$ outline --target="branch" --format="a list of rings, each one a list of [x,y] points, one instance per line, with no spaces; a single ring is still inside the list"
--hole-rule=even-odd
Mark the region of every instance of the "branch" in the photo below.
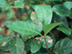
[[[46,37],[45,36],[47,35],[44,35],[45,45],[46,43],[46,48],[49,54],[51,54],[49,50],[48,49],[47,42],[46,41]]]

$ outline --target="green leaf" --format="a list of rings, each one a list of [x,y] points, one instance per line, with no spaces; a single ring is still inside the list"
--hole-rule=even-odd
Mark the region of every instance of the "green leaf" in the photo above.
[[[60,54],[69,53],[70,54],[72,51],[72,40],[68,38],[65,38],[57,42],[53,50],[55,52],[53,53]]]
[[[0,26],[0,32],[4,31],[5,28],[1,28]]]
[[[17,0],[14,2],[14,6],[11,7],[14,8],[23,8],[24,6],[24,5],[23,1],[25,0]]]
[[[0,34],[0,44],[2,44],[2,46],[5,46],[7,43],[8,42],[12,39],[12,37],[2,34]]]
[[[15,37],[10,43],[10,49],[12,54],[21,54],[21,52],[24,52],[24,44],[22,40],[18,37]]]
[[[4,25],[5,23],[5,27],[6,26],[14,22],[12,21],[5,21]]]
[[[31,19],[33,24],[34,22],[34,26],[38,29],[37,30],[41,32],[42,30],[43,25],[39,19],[37,17],[34,11],[31,13]]]
[[[14,8],[23,8],[24,4],[20,2],[15,2],[15,6],[12,7]]]
[[[45,35],[49,32],[55,27],[63,23],[61,22],[59,23],[53,23],[46,25],[43,26],[43,30],[45,34]]]
[[[9,7],[8,9],[9,9],[6,14],[7,15],[5,19],[8,20],[13,19],[15,15],[14,11]]]
[[[52,9],[50,5],[36,5],[32,7],[36,10],[35,11],[37,16],[43,24],[43,25],[48,24],[50,24],[52,19]]]
[[[33,54],[49,54],[47,53],[30,53]]]
[[[9,51],[9,43],[8,43],[3,47],[3,51]]]
[[[35,19],[33,22],[35,27],[37,28],[37,30],[41,32],[43,28],[43,25],[39,19]]]
[[[5,21],[4,25],[7,26],[13,23],[13,21]],[[14,31],[13,31],[9,29],[10,35],[10,36],[14,37],[15,36]]]
[[[37,35],[26,35],[22,34],[21,36],[24,41],[28,39],[32,38]]]
[[[53,7],[53,11],[57,14],[61,16],[69,16],[70,14],[70,10],[68,9],[63,5],[56,5]]]
[[[17,22],[14,22],[6,27],[8,27],[8,28],[12,30],[22,34],[29,35],[37,34],[41,35],[39,31],[36,29],[34,25],[27,22],[19,21],[15,21]]]
[[[23,54],[27,54],[25,50],[23,53]]]
[[[62,27],[58,27],[57,30],[59,30],[66,34],[66,35],[70,36],[71,34],[71,29],[70,28]]]
[[[48,48],[52,47],[53,43],[53,39],[50,38],[52,37],[46,36],[46,40]],[[41,44],[42,42],[42,47],[46,48],[46,45],[45,40],[42,36],[40,39]],[[50,41],[52,42],[49,42]]]
[[[53,4],[56,5],[62,4],[62,2],[60,1],[54,1]]]
[[[72,2],[71,1],[67,1],[63,3],[69,10],[72,8]]]
[[[32,39],[30,39],[26,41],[25,44],[25,51],[29,51],[31,49],[31,45]]]
[[[37,41],[33,40],[32,42],[30,51],[33,53],[37,52],[41,47],[41,44],[37,42],[39,41]]]
[[[68,28],[69,27],[66,17],[62,16],[61,16],[54,14],[53,19],[55,22],[62,22],[64,23],[60,25]]]
[[[54,1],[63,1],[61,0],[46,0],[47,2]]]
[[[0,0],[0,7],[6,7],[5,2],[7,1],[3,0]]]
[[[19,2],[23,2],[25,0],[15,0]]]
[[[56,40],[56,39],[53,33],[51,32],[50,31],[49,35],[53,40],[53,44],[55,44]]]
[[[20,0],[14,1],[14,6],[10,6],[12,5],[5,0],[0,0],[0,7],[3,7],[1,8],[6,7],[17,8],[23,8],[24,4],[23,3],[24,0]]]
[[[5,2],[6,7],[7,7],[11,8],[11,4],[6,1]]]
[[[69,16],[70,19],[72,19],[72,10]]]
[[[25,44],[26,50],[29,50],[29,48],[31,52],[34,53],[38,51],[41,47],[41,43],[39,43],[39,40],[35,40],[32,39],[28,40]]]
[[[5,0],[0,0],[0,7],[2,8],[7,7],[11,7],[10,3],[9,3]]]

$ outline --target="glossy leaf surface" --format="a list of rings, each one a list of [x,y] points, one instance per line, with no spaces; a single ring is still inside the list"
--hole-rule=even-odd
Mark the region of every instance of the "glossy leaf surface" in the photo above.
[[[10,49],[12,54],[22,54],[20,53],[24,51],[24,44],[22,40],[20,39],[22,38],[17,37],[13,39],[10,43]]]
[[[66,34],[66,35],[70,36],[71,34],[71,29],[69,28],[62,27],[58,27],[57,30],[59,30]]]
[[[47,47],[49,48],[52,47],[53,43],[53,39],[50,38],[52,37],[46,36]],[[42,44],[42,47],[46,48],[46,46],[45,39],[41,37],[40,40]]]
[[[64,23],[60,25],[66,27],[68,28],[69,27],[68,22],[66,18],[67,17],[61,16],[54,14],[54,17],[53,15],[54,22],[62,22]]]
[[[52,19],[52,9],[50,5],[36,5],[32,7],[36,10],[35,11],[37,16],[43,24],[43,25],[48,24],[50,24]]]
[[[57,14],[61,16],[69,16],[70,14],[70,10],[68,9],[63,5],[56,5],[53,7],[53,11]]]
[[[41,47],[41,43],[39,43],[39,40],[35,40],[31,39],[27,41],[26,44],[26,50],[29,50],[29,48],[32,53],[36,53]]]
[[[37,34],[41,35],[39,31],[37,30],[33,24],[26,22],[21,21],[18,21],[14,22],[12,24],[8,25],[8,29],[9,28],[12,30],[22,34],[29,35]]]
[[[43,29],[45,34],[47,34],[49,32],[55,27],[63,23],[61,22],[59,23],[53,23],[46,25],[44,25]]]
[[[0,34],[0,45],[5,46],[7,43],[8,42],[12,39],[12,37],[2,34]]]
[[[72,8],[72,2],[71,1],[67,1],[63,3],[69,10]]]
[[[67,38],[65,38],[61,40],[56,43],[54,49],[53,49],[56,54],[57,54],[69,53],[70,54],[72,51],[72,40]]]

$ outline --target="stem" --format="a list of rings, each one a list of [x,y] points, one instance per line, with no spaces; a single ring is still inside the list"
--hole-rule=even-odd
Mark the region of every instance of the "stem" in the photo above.
[[[41,34],[40,36],[43,38],[43,36]]]
[[[44,35],[45,45],[46,43],[46,48],[49,54],[51,54],[49,50],[48,49],[47,42],[46,41],[46,37],[45,36],[47,35]]]

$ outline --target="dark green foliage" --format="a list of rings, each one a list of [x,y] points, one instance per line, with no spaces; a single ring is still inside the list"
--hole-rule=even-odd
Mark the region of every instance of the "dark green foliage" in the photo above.
[[[0,34],[0,51],[7,52],[9,52],[13,54],[68,54],[72,53],[72,28],[71,30],[72,26],[72,0],[0,0],[0,33],[2,33],[3,29],[4,31],[6,30],[10,33],[6,35],[3,34]],[[3,22],[4,24],[1,23]],[[58,37],[60,36],[61,38]],[[6,31],[5,33],[7,33]]]

